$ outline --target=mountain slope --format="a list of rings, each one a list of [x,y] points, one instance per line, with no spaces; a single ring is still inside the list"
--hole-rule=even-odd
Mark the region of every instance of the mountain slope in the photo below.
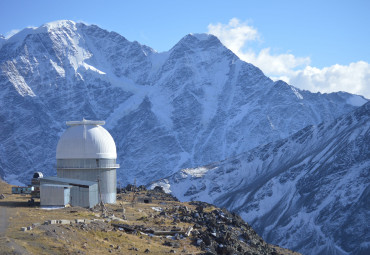
[[[323,123],[317,126],[309,126],[289,137],[254,149],[230,159],[203,167],[183,170],[153,185],[162,185],[182,201],[197,200],[214,203],[218,206],[227,208],[238,213],[247,221],[268,241],[307,254],[368,254],[370,250],[368,224],[370,217],[369,196],[370,184],[370,102],[346,115],[342,116],[330,123]]]
[[[66,128],[65,121],[85,118],[106,120],[106,127],[112,134],[117,144],[118,160],[122,168],[117,174],[123,183],[133,182],[136,177],[138,183],[144,183],[173,173],[180,169],[204,164],[236,155],[261,144],[284,138],[308,125],[332,120],[368,101],[362,97],[344,93],[322,94],[299,90],[281,81],[273,82],[256,67],[242,61],[222,44],[215,36],[203,34],[187,35],[168,52],[158,53],[146,46],[131,42],[115,32],[109,32],[94,25],[87,25],[70,21],[57,21],[35,28],[27,28],[2,42],[0,50],[0,125],[2,132],[0,136],[0,170],[8,181],[20,180],[27,183],[33,171],[41,171],[48,175],[55,174],[55,149],[59,136]]]

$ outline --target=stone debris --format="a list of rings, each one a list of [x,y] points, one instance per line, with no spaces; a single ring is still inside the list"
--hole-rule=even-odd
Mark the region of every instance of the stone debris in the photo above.
[[[237,215],[226,210],[217,208],[209,204],[201,202],[189,202],[190,206],[178,203],[174,203],[171,200],[161,204],[161,207],[148,206],[146,210],[137,209],[142,217],[131,224],[126,224],[131,221],[124,220],[112,214],[117,211],[120,215],[122,209],[110,211],[107,217],[95,219],[76,219],[72,220],[58,219],[45,221],[44,224],[36,223],[29,227],[21,228],[21,231],[29,231],[37,227],[45,231],[45,235],[58,239],[65,240],[72,240],[71,234],[75,236],[80,231],[99,231],[103,232],[116,231],[120,232],[119,237],[125,233],[137,236],[144,241],[146,237],[150,245],[152,236],[163,245],[169,247],[171,253],[176,253],[176,249],[180,254],[188,254],[186,250],[180,252],[179,248],[183,247],[183,243],[192,244],[202,250],[202,254],[228,254],[232,255],[237,254],[254,254],[258,255],[267,254],[277,254],[275,248],[267,243],[260,237],[256,233],[252,228]],[[103,242],[110,246],[103,252],[124,253],[119,245],[106,237]],[[166,196],[167,194],[160,191],[151,191],[158,196]],[[129,254],[139,251],[137,247],[131,246]],[[91,249],[91,247],[87,247],[87,243],[79,243],[83,249]],[[151,253],[149,247],[140,253]],[[147,224],[148,221],[154,224]],[[150,191],[146,191],[147,196]],[[157,196],[154,200],[158,200]]]
[[[32,226],[33,228],[37,227],[41,225],[40,223],[33,223]]]
[[[272,254],[273,250],[248,224],[241,219],[241,217],[224,209],[216,209],[210,210],[213,206],[203,202],[191,202],[190,204],[197,206],[195,210],[191,210],[185,206],[175,206],[171,208],[168,208],[160,213],[158,217],[169,217],[178,222],[194,223],[193,227],[184,231],[184,236],[189,236],[193,241],[193,245],[200,247],[204,251],[208,254],[248,254],[248,252],[251,254]],[[163,244],[169,246],[170,246],[171,242],[167,241]]]
[[[151,207],[151,209],[157,212],[161,212],[164,210],[160,207]]]
[[[71,224],[71,221],[69,220],[60,220],[59,219],[58,224],[67,225]]]

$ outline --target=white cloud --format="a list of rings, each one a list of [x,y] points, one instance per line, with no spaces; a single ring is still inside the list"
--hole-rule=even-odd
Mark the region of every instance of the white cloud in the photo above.
[[[370,98],[370,64],[363,61],[359,61],[348,65],[335,65],[321,69],[309,66],[306,67],[302,70],[297,71],[286,80],[289,83],[300,88],[316,92],[318,91],[322,92],[345,91],[356,94],[363,95],[368,98]]]
[[[290,53],[276,54],[272,54],[270,47],[264,48],[257,52],[250,46],[251,42],[260,40],[260,35],[255,27],[250,26],[245,22],[241,22],[237,19],[233,18],[226,24],[217,23],[208,25],[208,33],[212,34],[218,37],[223,44],[231,50],[243,60],[253,64],[260,68],[265,74],[275,80],[282,79],[290,84],[302,89],[306,89],[315,92],[329,92],[344,91],[356,94],[364,95],[365,97],[370,98],[370,66],[368,62],[361,61],[347,65],[338,65],[338,64],[320,69],[309,65],[311,61],[309,57],[297,57]]]
[[[307,66],[310,62],[310,57],[296,57],[292,54],[282,54],[274,55],[270,54],[270,48],[264,48],[257,54],[250,50],[246,52],[242,52],[236,53],[241,59],[251,63],[262,69],[267,75],[272,76],[276,76],[289,75],[293,73],[295,68],[299,67],[303,67]]]
[[[259,35],[256,29],[250,26],[245,23],[240,23],[239,19],[234,18],[229,21],[230,22],[226,25],[219,23],[215,25],[209,23],[208,29],[209,33],[214,35],[218,37],[222,42],[226,46],[235,53],[239,53],[245,45],[247,41],[254,41],[259,39]]]
[[[245,22],[240,22],[237,18],[232,18],[227,25],[219,23],[215,25],[211,24],[208,27],[208,33],[212,34],[218,37],[223,44],[231,50],[243,60],[257,66],[268,75],[281,76],[292,72],[294,68],[301,66],[307,66],[310,62],[310,57],[298,58],[291,54],[284,54],[272,55],[269,48],[262,49],[257,55],[251,47],[248,47],[248,42],[259,40],[260,36],[257,30],[249,25]]]

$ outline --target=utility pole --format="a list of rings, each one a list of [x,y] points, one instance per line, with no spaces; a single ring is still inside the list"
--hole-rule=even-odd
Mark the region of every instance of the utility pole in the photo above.
[[[100,181],[100,176],[98,179],[98,189],[100,201],[100,205],[102,212],[102,216],[105,217],[107,216],[107,210],[102,200]]]
[[[136,198],[136,190],[137,192],[136,183],[136,177],[134,180],[134,188],[133,186],[134,192],[131,204],[132,206],[133,207],[134,207]]]

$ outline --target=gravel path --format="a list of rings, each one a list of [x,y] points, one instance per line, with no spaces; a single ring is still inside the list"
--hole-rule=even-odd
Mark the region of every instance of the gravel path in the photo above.
[[[1,254],[2,246],[8,247],[11,251],[10,255],[11,254],[21,255],[25,255],[29,254],[25,249],[13,241],[13,240],[6,237],[6,231],[9,224],[9,218],[8,211],[7,207],[3,206],[0,205],[0,252]],[[9,254],[7,251],[5,254]]]
[[[4,237],[5,235],[6,230],[8,226],[8,219],[7,208],[3,206],[0,206],[0,237]]]

